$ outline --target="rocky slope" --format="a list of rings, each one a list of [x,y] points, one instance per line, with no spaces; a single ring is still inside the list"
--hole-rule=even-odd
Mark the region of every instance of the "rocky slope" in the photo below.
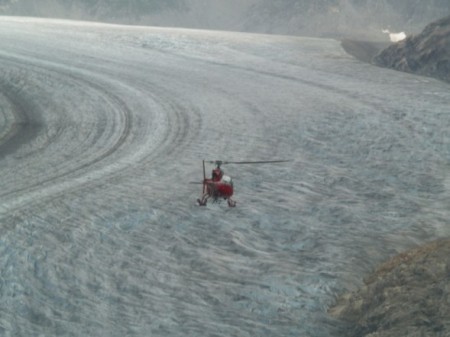
[[[334,307],[329,310],[330,314],[337,318],[348,322],[351,326],[348,337],[379,337],[450,336],[450,239],[433,242],[394,257],[380,266],[374,273],[365,279],[365,286],[355,292],[343,295]]]
[[[375,64],[385,67],[407,72],[434,77],[450,82],[450,16],[429,24],[420,34],[408,37],[404,40],[398,43],[392,45],[385,49],[374,58]]]
[[[405,31],[410,34],[417,32],[427,23],[442,17],[443,13],[450,13],[450,2],[441,0],[419,1],[415,0],[283,0],[260,0],[252,7],[246,20],[247,26],[266,32],[281,33],[286,32],[295,34],[299,33],[312,36],[339,37],[377,38],[386,37],[382,35],[381,30],[388,29],[394,32]]]

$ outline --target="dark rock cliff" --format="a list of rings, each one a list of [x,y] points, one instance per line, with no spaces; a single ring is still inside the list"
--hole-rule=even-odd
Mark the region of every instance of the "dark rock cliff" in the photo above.
[[[420,34],[408,37],[402,41],[392,45],[385,49],[374,58],[374,63],[381,66],[421,75],[434,77],[445,81],[450,82],[450,16],[429,24]]]

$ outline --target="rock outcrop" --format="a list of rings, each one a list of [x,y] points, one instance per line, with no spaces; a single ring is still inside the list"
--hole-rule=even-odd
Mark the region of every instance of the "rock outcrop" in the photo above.
[[[409,36],[404,40],[388,47],[375,56],[374,63],[380,66],[386,67],[398,70],[437,78],[445,81],[450,82],[450,16],[429,24],[421,33],[415,36]]]
[[[376,271],[364,280],[365,286],[353,293],[343,295],[328,312],[333,316],[349,323],[352,327],[347,336],[352,337],[389,337],[450,336],[450,239],[433,242],[394,257],[380,266]]]

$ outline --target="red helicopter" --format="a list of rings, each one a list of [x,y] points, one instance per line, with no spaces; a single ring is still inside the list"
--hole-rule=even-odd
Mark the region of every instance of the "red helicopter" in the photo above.
[[[236,207],[236,202],[231,198],[234,191],[232,178],[226,175],[225,175],[221,168],[221,164],[252,164],[275,163],[288,162],[289,160],[256,161],[222,161],[218,160],[214,161],[210,161],[206,162],[217,166],[212,170],[212,178],[206,178],[205,164],[205,160],[203,160],[203,174],[204,178],[202,183],[203,185],[203,193],[201,199],[197,199],[199,206],[206,206],[208,199],[212,198],[213,202],[218,202],[222,199],[227,200],[228,206],[231,207]]]

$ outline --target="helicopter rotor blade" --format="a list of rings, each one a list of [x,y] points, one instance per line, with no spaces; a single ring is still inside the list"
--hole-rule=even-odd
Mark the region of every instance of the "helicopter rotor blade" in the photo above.
[[[257,161],[223,161],[218,160],[214,161],[208,161],[208,163],[213,164],[219,165],[226,164],[258,164],[273,163],[277,163],[290,162],[293,160],[277,160]]]
[[[289,162],[292,160],[269,160],[267,161],[232,161],[222,162],[225,164],[257,164],[274,163],[278,163]]]

